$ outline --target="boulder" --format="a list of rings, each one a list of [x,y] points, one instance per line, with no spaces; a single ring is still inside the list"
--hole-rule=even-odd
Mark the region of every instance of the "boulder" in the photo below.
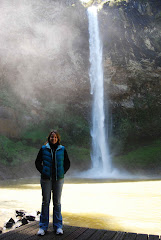
[[[35,216],[30,215],[26,215],[26,219],[29,221],[35,221]]]
[[[12,228],[12,227],[15,223],[14,219],[12,218],[9,219],[9,220],[5,225],[6,228]]]
[[[22,217],[22,225],[24,225],[28,224],[28,220],[24,217],[23,219]]]
[[[25,211],[23,210],[16,210],[16,217],[24,217],[25,213]]]

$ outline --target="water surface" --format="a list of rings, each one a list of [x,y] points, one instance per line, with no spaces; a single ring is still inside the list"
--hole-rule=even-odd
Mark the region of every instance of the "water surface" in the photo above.
[[[64,223],[72,225],[79,226],[112,230],[161,235],[161,180],[143,181],[120,181],[122,182],[117,181],[113,182],[108,180],[87,180],[66,180],[63,190],[62,199],[62,210]],[[41,192],[39,180],[27,180],[16,181],[0,182],[0,227],[11,217],[14,217],[15,210],[19,209],[23,209],[31,213],[36,210],[41,210]],[[51,216],[52,214],[52,207],[51,209]]]

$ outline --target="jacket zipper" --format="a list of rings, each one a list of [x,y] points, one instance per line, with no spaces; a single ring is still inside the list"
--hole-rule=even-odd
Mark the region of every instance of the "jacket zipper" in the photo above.
[[[56,175],[56,182],[57,180],[57,166],[56,155],[56,151],[58,150],[55,150],[55,163]]]
[[[51,167],[51,173],[50,180],[52,180],[53,167]],[[52,162],[53,160],[53,150],[51,148]]]

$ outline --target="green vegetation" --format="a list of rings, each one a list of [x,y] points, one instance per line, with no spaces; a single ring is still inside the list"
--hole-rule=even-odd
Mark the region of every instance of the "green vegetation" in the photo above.
[[[4,136],[0,136],[0,156],[1,154],[0,162],[5,165],[14,166],[18,165],[23,162],[27,162],[31,160],[36,158],[39,148],[44,144],[47,139],[49,132],[48,124],[46,127],[42,125],[38,125],[40,126],[33,126],[21,136],[21,139],[10,139]],[[73,166],[79,165],[82,169],[89,164],[90,160],[90,150],[89,143],[83,146],[83,142],[84,144],[87,139],[84,140],[82,136],[77,135],[78,138],[76,140],[76,136],[72,138],[71,139],[70,129],[70,125],[68,130],[68,127],[67,130],[70,134],[68,136],[66,131],[65,132],[61,134],[62,142],[66,147],[71,160],[73,161]],[[80,128],[80,121],[78,125],[78,126],[73,127],[75,131]],[[60,131],[62,130],[57,128],[55,128]]]
[[[47,130],[44,129],[40,127],[41,128],[34,128],[33,125],[29,131],[25,131],[25,132],[22,137],[24,139],[29,143],[27,144],[34,145],[34,147],[37,143],[37,145],[42,143],[46,143],[44,142],[47,141],[47,134],[48,134]]]
[[[132,84],[131,88],[135,94],[132,100],[133,104],[130,108],[126,108],[119,105],[116,107],[113,113],[113,137],[115,140],[114,148],[118,144],[119,151],[116,152],[117,155],[121,154],[126,151],[127,152],[131,150],[131,146],[135,147],[135,143],[140,143],[141,141],[146,142],[147,140],[151,141],[155,139],[160,138],[161,128],[161,123],[160,118],[161,120],[160,96],[160,92],[159,85],[157,81],[148,81],[145,77],[145,81],[139,79],[139,84],[131,80],[129,84]]]
[[[90,144],[91,142],[89,124],[85,119],[79,110],[72,109],[65,104],[58,104],[55,102],[50,102],[43,106],[42,118],[31,123],[31,120],[28,125],[21,129],[19,137],[13,139],[3,136],[0,137],[0,145],[1,163],[7,166],[16,166],[21,163],[28,162],[36,158],[38,151],[41,146],[47,139],[50,130],[56,129],[60,132],[62,143],[66,147],[74,168],[83,170],[90,167]],[[137,171],[140,169],[145,170],[149,170],[153,168],[157,169],[158,166],[161,166],[161,151],[160,145],[161,141],[154,142],[145,146],[147,142],[146,139],[150,142],[158,136],[158,140],[161,128],[161,124],[158,117],[160,113],[155,100],[150,96],[146,96],[145,100],[138,98],[134,99],[134,109],[126,109],[118,107],[113,115],[113,134],[110,140],[110,149],[113,156],[114,154],[113,160],[115,165],[131,171]],[[139,146],[139,145],[143,138],[142,146]]]
[[[71,115],[70,116],[66,116],[65,120],[62,120],[62,116],[61,115],[61,120],[53,122],[52,120],[49,124],[49,122],[44,122],[30,126],[22,133],[21,138],[22,139],[30,146],[34,146],[34,147],[39,149],[43,143],[44,144],[47,140],[48,135],[50,131],[50,130],[54,129],[58,130],[61,136],[61,144],[65,145],[67,149],[69,156],[73,163],[72,165],[75,166],[77,165],[82,168],[88,165],[90,161],[90,144],[89,127],[85,121],[79,116],[75,116]]]
[[[156,170],[161,167],[161,140],[158,140],[146,146],[139,147],[135,150],[131,151],[124,155],[116,157],[114,157],[114,164],[119,167],[124,168],[133,172],[135,172],[138,170],[151,171]]]
[[[49,101],[42,98],[41,106],[40,110],[31,111],[32,106],[22,104],[20,100],[16,98],[15,94],[7,87],[9,86],[4,86],[0,94],[0,99],[3,104],[1,106],[7,107],[12,110],[13,116],[17,116],[17,130],[18,134],[13,137],[6,135],[0,137],[0,163],[9,166],[16,166],[21,163],[28,162],[36,158],[39,149],[47,140],[48,135],[51,130],[56,129],[60,132],[61,138],[61,142],[67,149],[70,157],[74,163],[80,165],[86,161],[88,163],[90,160],[89,151],[90,137],[90,133],[89,124],[84,118],[78,108],[74,110],[65,103],[58,104],[54,99]],[[12,113],[11,115],[11,122],[12,120]]]
[[[80,147],[83,146],[88,146],[89,144],[89,137],[90,139],[89,132],[90,134],[89,124],[83,117],[81,114],[67,108],[69,107],[64,104],[58,104],[54,102],[49,102],[51,103],[47,103],[44,107],[45,117],[46,115],[45,120],[41,120],[35,123],[36,124],[30,124],[23,132],[22,130],[21,138],[26,140],[32,144],[36,146],[37,146],[43,143],[47,140],[48,135],[51,129],[52,130],[57,129],[60,133],[62,141],[62,142],[65,146],[76,145]]]
[[[13,166],[18,165],[25,162],[29,161],[36,157],[36,156],[38,149],[35,148],[27,145],[25,141],[17,141],[6,138],[8,137],[2,136],[0,138],[0,157],[1,155],[0,162],[3,163],[5,165]]]
[[[0,163],[9,166],[18,166],[22,163],[28,162],[35,159],[39,149],[46,140],[51,129],[56,129],[60,132],[62,143],[67,149],[70,158],[72,162],[72,167],[78,169],[84,170],[89,168],[91,163],[90,156],[90,145],[91,141],[90,132],[90,124],[84,117],[83,109],[74,107],[64,103],[58,103],[54,100],[48,101],[43,100],[41,103],[41,109],[33,116],[30,107],[24,108],[23,107],[20,102],[16,103],[17,100],[12,97],[11,93],[3,91],[0,96],[3,102],[15,112],[19,117],[19,133],[16,138],[11,138],[4,136],[0,136],[0,152],[1,156]],[[154,142],[150,144],[153,140],[160,137],[161,127],[160,117],[161,115],[159,103],[159,94],[154,96],[150,90],[146,90],[144,81],[141,86],[132,85],[132,89],[134,89],[136,93],[134,100],[133,98],[134,108],[124,108],[120,106],[114,109],[113,116],[113,131],[112,136],[110,139],[110,150],[112,155],[114,155],[113,160],[115,165],[126,169],[130,171],[136,172],[139,170],[147,171],[152,169],[156,169],[161,166],[161,154],[160,141]],[[25,116],[29,117],[27,123],[23,122],[23,117]],[[141,93],[143,97],[138,97],[141,90],[145,91]],[[18,106],[18,110],[12,106],[12,102],[14,106]],[[139,145],[143,138],[142,146]],[[147,146],[147,140],[149,141]],[[15,99],[12,101],[10,99]]]
[[[90,166],[91,161],[90,158],[90,148],[81,147],[74,145],[68,147],[68,153],[72,162],[73,167],[75,167],[82,170],[88,169]]]

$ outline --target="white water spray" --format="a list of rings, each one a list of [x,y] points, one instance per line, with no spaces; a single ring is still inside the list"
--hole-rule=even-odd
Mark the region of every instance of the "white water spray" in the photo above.
[[[99,30],[97,14],[97,8],[94,6],[88,8],[89,33],[90,58],[89,59],[91,64],[89,73],[91,86],[91,94],[93,95],[92,118],[92,130],[91,128],[92,146],[91,158],[92,160],[92,172],[96,175],[102,175],[107,177],[111,172],[111,162],[107,140],[108,136],[106,136],[105,122],[104,103],[104,85],[103,81],[104,79],[103,75],[102,60],[102,48],[99,36]]]
[[[90,56],[89,60],[91,65],[89,73],[91,86],[91,93],[93,97],[92,112],[92,126],[91,128],[92,146],[91,158],[92,162],[92,168],[86,171],[80,173],[75,172],[72,177],[77,176],[85,178],[96,178],[100,179],[100,178],[123,179],[132,179],[138,176],[133,176],[125,171],[120,171],[114,167],[112,165],[111,159],[109,151],[108,140],[108,133],[106,130],[105,122],[104,101],[104,81],[102,61],[102,48],[99,35],[99,30],[97,14],[97,8],[93,6],[88,8],[89,33],[89,38]]]

